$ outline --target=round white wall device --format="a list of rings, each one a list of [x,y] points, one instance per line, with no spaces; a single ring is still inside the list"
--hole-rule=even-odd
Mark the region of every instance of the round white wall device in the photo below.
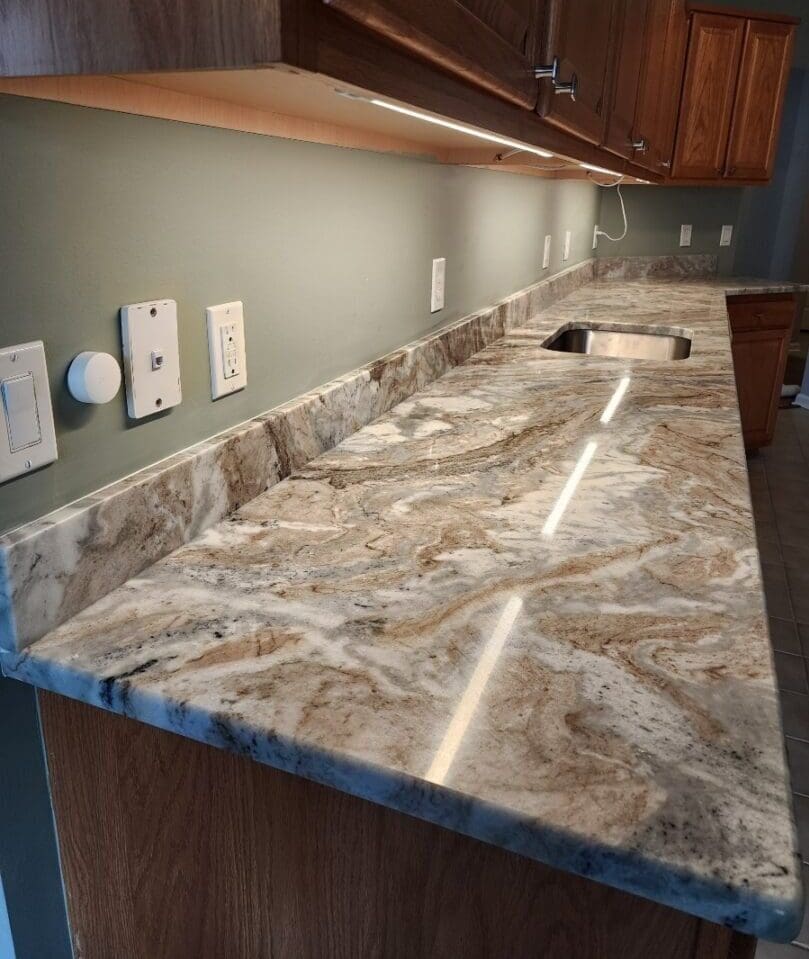
[[[118,393],[121,382],[121,371],[118,361],[110,354],[101,352],[85,351],[76,356],[71,363],[67,376],[67,383],[69,391],[74,398],[82,403],[95,404],[104,404],[110,402]]]

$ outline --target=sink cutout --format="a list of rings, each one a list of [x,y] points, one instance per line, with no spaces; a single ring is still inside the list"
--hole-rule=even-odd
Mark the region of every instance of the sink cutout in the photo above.
[[[544,348],[555,351],[607,357],[659,360],[681,360],[690,357],[692,339],[686,330],[651,330],[647,327],[613,324],[569,323],[559,329],[546,341],[542,344]]]

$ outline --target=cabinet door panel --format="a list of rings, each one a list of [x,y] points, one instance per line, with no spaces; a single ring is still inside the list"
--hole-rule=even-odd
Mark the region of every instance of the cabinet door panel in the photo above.
[[[634,154],[634,162],[662,175],[670,175],[685,63],[688,24],[684,7],[679,0],[649,0],[644,60],[641,73],[633,134],[634,139],[644,139],[648,144],[646,152]]]
[[[792,51],[794,28],[786,24],[749,20],[747,25],[726,165],[726,176],[733,179],[769,179],[773,169],[784,98]]]
[[[451,0],[322,0],[331,6],[394,43],[483,88],[521,106],[534,110],[537,100],[538,84],[533,75],[528,40],[531,5],[525,0],[472,0],[462,3]]]
[[[674,160],[673,175],[679,178],[706,179],[722,177],[745,27],[744,18],[696,12],[692,17]]]
[[[632,160],[637,155],[632,145],[635,117],[646,36],[647,14],[647,0],[619,0],[616,9],[616,24],[614,50],[615,65],[612,74],[612,88],[609,106],[605,146],[613,152]],[[646,151],[641,148],[637,153],[640,157]]]
[[[537,0],[456,0],[460,5],[468,10],[518,52],[529,56],[532,51],[533,31],[535,27]]]
[[[542,46],[542,59],[549,65],[555,56],[559,58],[559,81],[569,82],[575,73],[577,81],[575,100],[568,95],[555,93],[551,80],[543,79],[540,83],[539,113],[548,121],[578,135],[595,144],[602,144],[605,131],[606,111],[605,97],[607,73],[615,0],[546,0],[544,7],[544,42]]]
[[[734,368],[745,446],[750,450],[772,442],[796,306],[794,297],[790,295],[769,297],[755,296],[728,297]]]

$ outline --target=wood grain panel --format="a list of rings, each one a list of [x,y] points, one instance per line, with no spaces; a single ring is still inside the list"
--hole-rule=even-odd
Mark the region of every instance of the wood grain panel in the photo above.
[[[607,115],[606,100],[613,20],[617,0],[543,0],[544,10],[543,18],[545,42],[542,48],[542,58],[547,64],[558,56],[560,81],[567,82],[576,74],[577,88],[575,99],[566,94],[555,93],[551,80],[543,79],[540,85],[539,112],[544,119],[595,144],[603,143]]]
[[[323,0],[329,5],[387,40],[520,106],[533,110],[537,100],[538,86],[525,53],[523,39],[519,49],[503,38],[502,32],[506,3],[487,5],[488,17],[500,25],[500,31],[479,19],[466,5],[449,0]]]
[[[748,20],[746,30],[737,91],[729,139],[725,175],[733,179],[770,179],[773,170],[790,65],[795,27],[787,24],[755,20]]]
[[[230,68],[268,64],[282,59],[282,0],[137,0],[72,0],[68,3],[57,0],[4,0],[0,5],[0,74],[7,76],[111,73],[200,68]]]
[[[645,50],[651,39],[648,35],[647,25],[652,26],[652,9],[646,0],[618,0],[617,7],[614,49],[614,66],[612,70],[612,82],[607,112],[608,118],[605,146],[612,151],[629,159],[636,157],[636,151],[632,145],[636,111]],[[643,149],[637,157],[642,162]]]
[[[734,100],[746,21],[736,17],[697,13],[692,18],[673,169],[673,175],[679,179],[722,177]]]
[[[775,296],[728,297],[728,310],[730,321],[734,370],[744,439],[746,448],[753,449],[769,444],[773,438],[796,306],[795,297],[789,294]]]
[[[675,137],[683,80],[688,32],[688,23],[681,0],[650,0],[647,21],[645,53],[640,80],[634,130],[635,137],[643,137],[648,143],[647,152],[633,157],[636,163],[658,174],[669,175],[671,171]]]
[[[544,866],[433,825],[188,740],[51,694],[40,692],[40,705],[76,955],[84,959],[359,959],[650,959],[729,959],[732,943],[751,941],[671,909]]]

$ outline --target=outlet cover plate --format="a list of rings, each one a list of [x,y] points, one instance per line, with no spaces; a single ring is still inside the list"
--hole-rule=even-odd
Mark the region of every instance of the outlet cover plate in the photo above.
[[[206,318],[211,376],[211,390],[213,400],[243,389],[247,386],[246,353],[244,330],[243,304],[240,300],[206,308]]]
[[[680,239],[679,243],[680,247],[690,247],[692,238],[692,224],[681,224]]]
[[[569,229],[565,233],[564,245],[563,250],[563,261],[567,261],[569,259],[571,246],[572,233]]]
[[[432,265],[431,296],[430,309],[432,313],[437,312],[444,308],[445,302],[445,286],[446,258],[433,258]]]
[[[547,269],[550,263],[551,245],[552,239],[552,235],[546,235],[544,241],[542,268]]]
[[[176,300],[156,300],[121,307],[121,323],[128,415],[133,419],[139,419],[178,405],[182,400],[180,376]]]
[[[732,241],[733,225],[723,225],[721,230],[719,247],[729,247]]]

